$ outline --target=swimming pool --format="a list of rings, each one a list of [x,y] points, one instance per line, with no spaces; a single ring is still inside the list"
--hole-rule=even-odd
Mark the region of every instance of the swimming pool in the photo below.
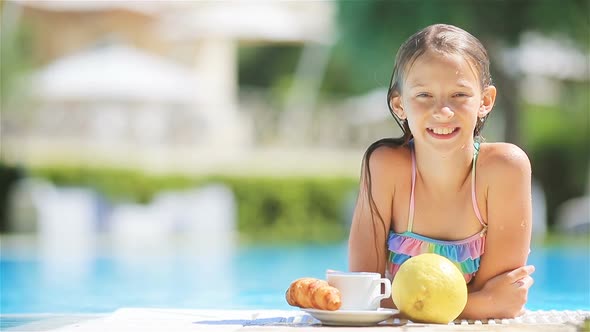
[[[4,247],[0,258],[1,282],[1,314],[30,313],[99,313],[110,312],[122,307],[158,307],[204,309],[290,309],[284,299],[284,292],[292,280],[302,276],[323,278],[326,268],[345,270],[347,266],[346,243],[331,245],[268,246],[243,246],[222,250],[200,246],[186,248],[166,247],[167,249],[142,250],[123,255],[107,250],[100,250],[87,255],[48,257],[37,252]],[[528,310],[550,309],[560,310],[573,309],[590,310],[590,254],[587,246],[549,247],[533,246],[529,261],[536,266],[535,283],[529,295]]]

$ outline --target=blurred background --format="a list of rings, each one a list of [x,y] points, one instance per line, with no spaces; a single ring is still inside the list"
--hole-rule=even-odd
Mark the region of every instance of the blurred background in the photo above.
[[[574,246],[569,252],[583,253],[576,263],[578,308],[590,308],[589,262],[590,234],[590,4],[585,0],[447,1],[29,1],[1,0],[0,228],[2,244],[2,312],[108,311],[124,305],[208,307],[278,306],[275,296],[303,271],[320,276],[327,267],[346,269],[345,243],[357,191],[360,166],[365,149],[377,139],[401,135],[387,108],[386,95],[396,50],[414,32],[432,23],[450,23],[465,29],[480,39],[489,51],[498,100],[483,133],[488,142],[509,141],[524,148],[532,162],[535,248]],[[231,279],[237,273],[275,273],[278,265],[284,267],[271,291],[266,291],[251,279]],[[212,282],[226,285],[227,293],[206,296]],[[137,277],[152,275],[154,279],[138,286]],[[119,294],[117,299],[104,299],[105,294]]]

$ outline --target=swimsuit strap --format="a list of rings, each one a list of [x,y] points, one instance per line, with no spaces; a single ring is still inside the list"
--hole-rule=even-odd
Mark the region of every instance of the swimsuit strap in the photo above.
[[[487,224],[484,222],[478,207],[476,193],[475,189],[476,171],[476,164],[479,153],[480,146],[480,142],[475,141],[477,142],[474,142],[474,154],[472,166],[472,179],[471,183],[472,191],[472,202],[473,208],[477,218],[480,223],[484,228],[484,229],[487,228]]]
[[[477,218],[480,223],[484,228],[482,232],[487,228],[487,224],[484,222],[478,207],[475,188],[476,170],[476,163],[479,152],[480,146],[480,142],[474,142],[474,157],[473,157],[471,181],[472,201],[473,208]],[[416,159],[414,150],[413,146],[413,142],[410,142],[410,147],[412,162],[412,174],[411,191],[409,213],[407,228],[407,232],[412,232],[413,223],[415,207],[415,198],[414,198],[416,178]]]
[[[411,194],[410,198],[409,219],[408,218],[407,232],[412,232],[413,223],[414,215],[414,211],[415,203],[414,196],[416,177],[416,160],[413,145],[413,141],[410,142],[410,147],[412,162]]]

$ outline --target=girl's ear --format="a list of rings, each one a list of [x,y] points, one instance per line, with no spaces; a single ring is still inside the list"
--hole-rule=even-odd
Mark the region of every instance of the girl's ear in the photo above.
[[[484,89],[482,94],[482,98],[479,111],[478,112],[478,117],[482,118],[486,116],[490,112],[491,112],[495,103],[496,95],[496,91],[497,93],[495,86],[490,85]]]
[[[389,102],[390,102],[390,106],[391,108],[398,118],[403,119],[401,120],[406,119],[406,115],[404,110],[403,108],[401,95],[399,93],[395,92],[392,96]]]

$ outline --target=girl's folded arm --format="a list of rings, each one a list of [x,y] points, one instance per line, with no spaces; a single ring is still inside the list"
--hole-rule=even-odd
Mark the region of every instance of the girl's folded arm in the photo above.
[[[531,191],[531,167],[527,156],[522,150],[514,145],[505,143],[499,143],[490,148],[488,159],[485,164],[487,179],[483,179],[483,183],[487,184],[487,221],[488,226],[484,253],[481,258],[480,267],[475,277],[469,285],[469,300],[461,317],[476,319],[513,317],[521,313],[528,291],[528,287],[523,291],[522,285],[514,283],[526,276],[529,269],[516,270],[525,265],[529,252],[532,222]]]

